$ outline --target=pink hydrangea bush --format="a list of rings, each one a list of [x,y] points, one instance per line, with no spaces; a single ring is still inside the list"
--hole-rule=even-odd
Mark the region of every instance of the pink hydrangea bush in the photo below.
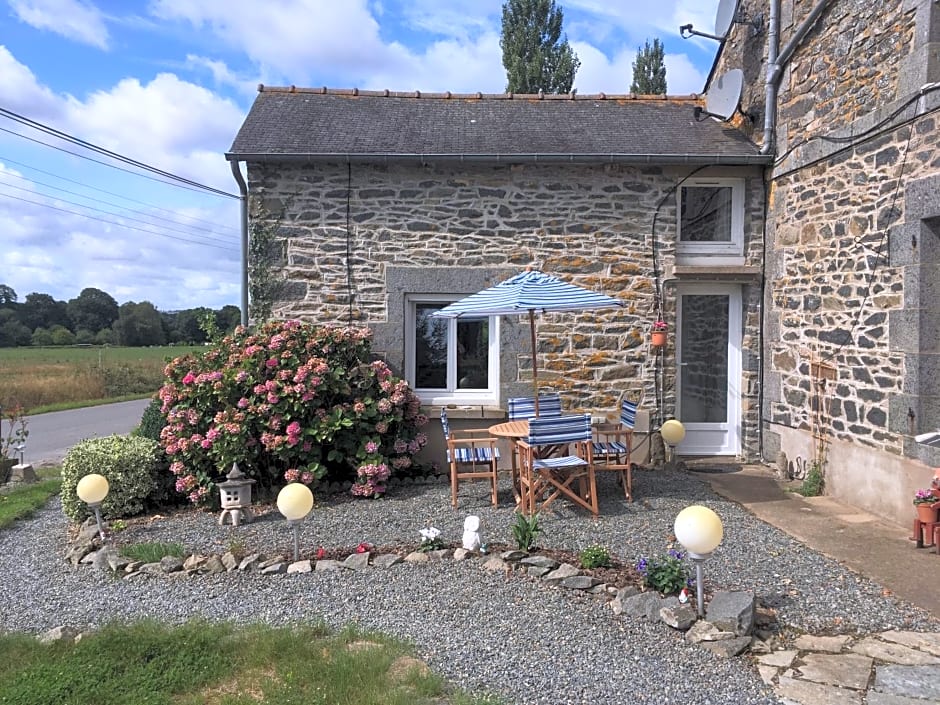
[[[311,483],[326,476],[353,479],[352,494],[371,498],[383,495],[392,472],[406,473],[415,463],[414,456],[428,440],[418,429],[429,421],[420,411],[420,401],[405,381],[396,378],[383,360],[371,360],[371,330],[365,329],[314,326],[296,321],[268,323],[253,333],[241,327],[204,354],[183,356],[170,362],[165,369],[167,381],[158,393],[167,422],[161,433],[161,443],[170,460],[170,470],[176,477],[176,490],[197,504],[209,497],[214,482],[221,481],[234,463],[265,487],[289,482]]]

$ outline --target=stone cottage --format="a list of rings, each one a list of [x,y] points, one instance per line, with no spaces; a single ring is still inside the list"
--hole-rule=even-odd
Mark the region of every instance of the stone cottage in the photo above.
[[[467,95],[262,87],[227,156],[239,181],[238,163],[245,162],[248,184],[241,183],[253,227],[273,227],[284,249],[277,270],[285,279],[274,317],[370,326],[377,350],[415,389],[435,417],[441,404],[474,419],[504,416],[508,397],[532,394],[528,321],[517,317],[449,321],[429,316],[450,302],[494,284],[530,266],[628,302],[622,310],[538,316],[539,382],[560,392],[566,409],[614,413],[623,392],[640,393],[654,425],[676,414],[687,426],[684,454],[759,457],[759,342],[765,170],[771,162],[739,128],[697,114],[703,103],[695,97],[611,95]],[[667,347],[651,348],[648,331],[659,317],[670,325]]]
[[[741,108],[752,120],[741,127],[774,160],[765,173],[768,189],[761,334],[752,349],[761,351],[759,453],[770,462],[782,452],[790,464],[821,464],[829,494],[907,525],[914,489],[927,486],[940,457],[930,435],[940,428],[940,138],[937,127],[940,91],[940,3],[933,0],[744,0],[738,4],[738,18],[763,17],[759,35],[744,23],[734,23],[719,51],[711,78],[741,68],[745,77]]]

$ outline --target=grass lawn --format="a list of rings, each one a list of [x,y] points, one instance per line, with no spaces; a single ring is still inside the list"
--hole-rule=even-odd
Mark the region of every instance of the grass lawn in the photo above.
[[[147,621],[128,624],[113,623],[74,644],[62,641],[43,645],[31,636],[20,634],[0,635],[0,702],[21,705],[48,705],[53,702],[74,705],[288,705],[340,704],[351,705],[480,705],[499,702],[454,691],[416,659],[406,644],[382,635],[359,633],[351,628],[336,634],[321,626],[274,627],[259,625],[239,627],[223,623],[192,622],[176,627]]]
[[[46,479],[38,483],[23,485],[6,492],[0,493],[0,528],[7,527],[17,520],[31,516],[38,509],[45,505],[51,497],[60,491],[60,479]],[[58,475],[58,467],[54,473]]]

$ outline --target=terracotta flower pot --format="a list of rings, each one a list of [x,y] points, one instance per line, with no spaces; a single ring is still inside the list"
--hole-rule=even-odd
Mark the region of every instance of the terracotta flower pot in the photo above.
[[[938,518],[938,511],[929,503],[923,503],[915,505],[918,520],[924,523],[930,523],[937,522]]]
[[[651,345],[655,347],[661,347],[666,345],[667,337],[666,331],[651,331]]]

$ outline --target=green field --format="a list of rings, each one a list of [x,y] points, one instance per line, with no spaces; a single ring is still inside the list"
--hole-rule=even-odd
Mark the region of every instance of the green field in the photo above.
[[[149,396],[159,389],[163,380],[163,370],[168,360],[186,353],[204,350],[202,346],[168,346],[139,348],[87,346],[87,347],[0,348],[0,405],[6,408],[20,404],[30,413]]]

